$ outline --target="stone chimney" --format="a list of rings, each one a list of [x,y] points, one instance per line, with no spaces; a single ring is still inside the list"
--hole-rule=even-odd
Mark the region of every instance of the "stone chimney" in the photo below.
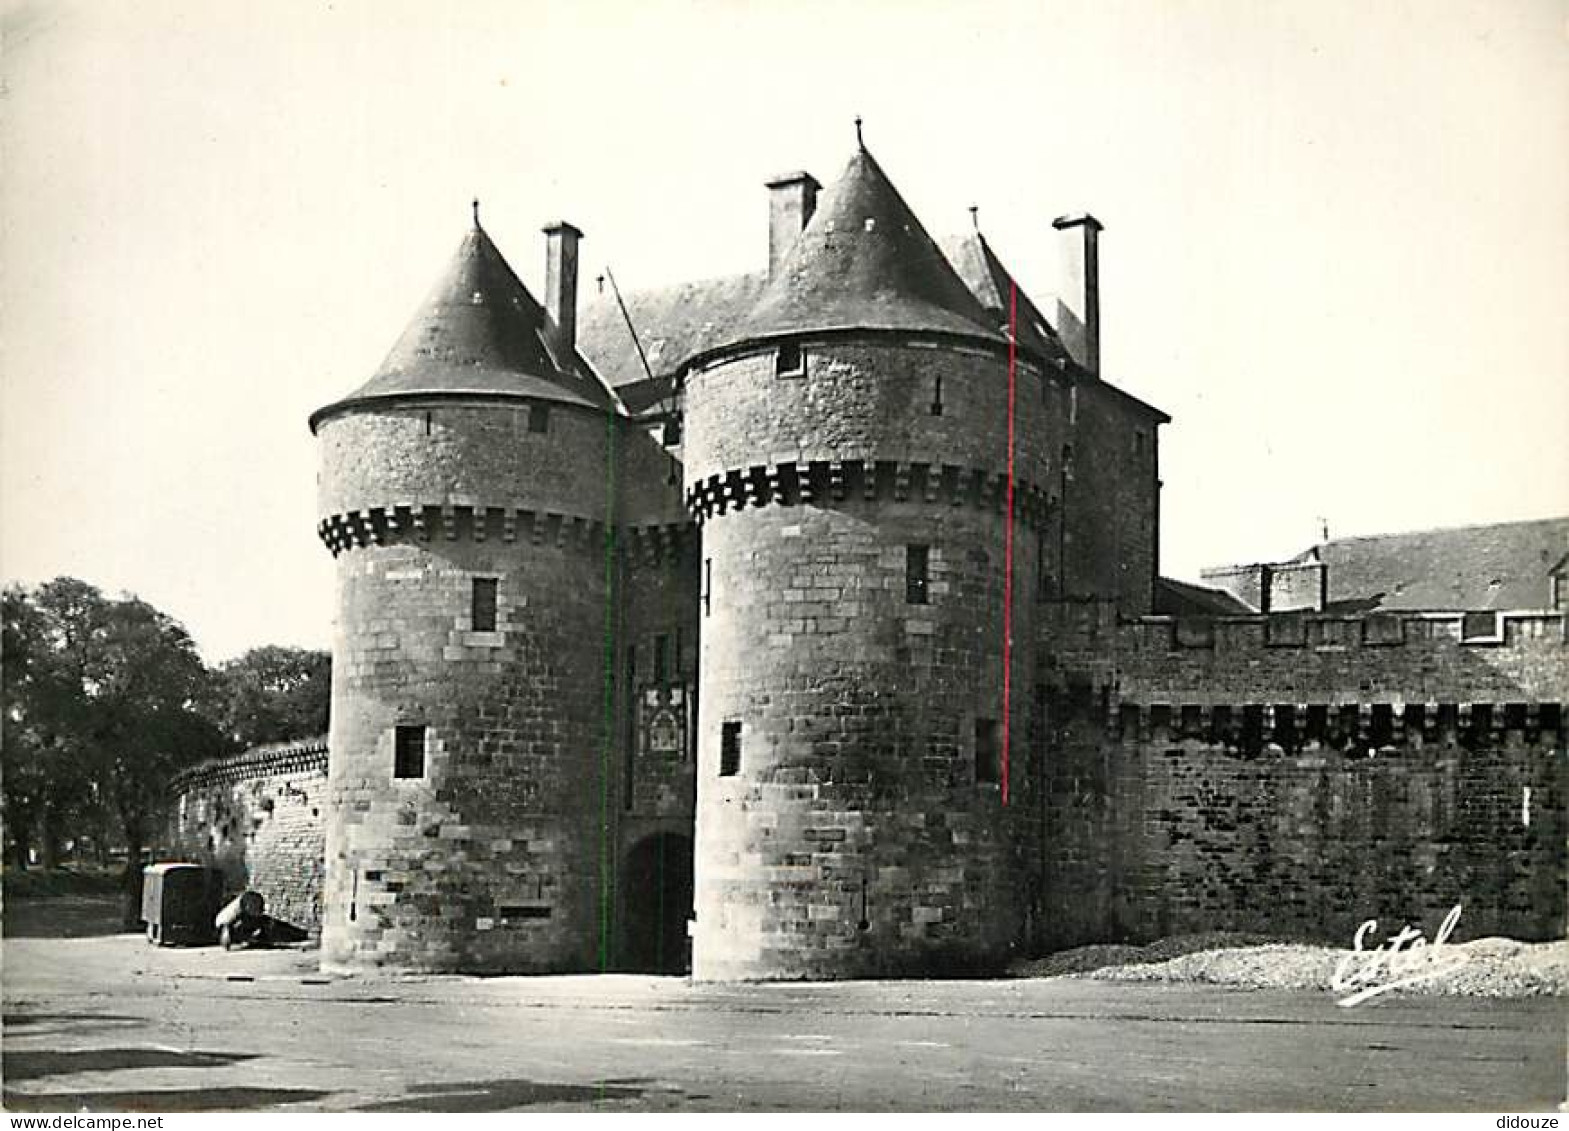
[[[547,335],[558,366],[569,368],[575,347],[578,268],[578,244],[584,233],[570,223],[560,221],[546,226],[543,230],[547,238],[545,288],[543,304],[547,318]]]
[[[1056,326],[1072,358],[1094,375],[1100,376],[1100,300],[1098,282],[1098,235],[1104,226],[1088,212],[1062,216],[1053,221],[1053,227],[1064,234],[1060,250],[1062,266],[1056,304]]]
[[[773,276],[793,244],[813,215],[821,184],[806,171],[796,171],[776,177],[765,183],[770,191],[769,260],[769,276]]]

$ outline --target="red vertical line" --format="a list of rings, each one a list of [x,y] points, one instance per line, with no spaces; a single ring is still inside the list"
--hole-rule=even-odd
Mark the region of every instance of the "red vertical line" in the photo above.
[[[1009,353],[1008,358],[1007,442],[1007,471],[1005,525],[1005,566],[1004,591],[1001,801],[1004,806],[1008,804],[1010,788],[1010,755],[1012,622],[1015,468],[1015,410],[1017,345],[1017,284],[1010,279]]]

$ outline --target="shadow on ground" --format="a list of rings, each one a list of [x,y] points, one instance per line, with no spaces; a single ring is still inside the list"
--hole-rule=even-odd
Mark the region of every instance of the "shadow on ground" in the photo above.
[[[537,1105],[606,1102],[641,1098],[649,1088],[604,1082],[588,1085],[549,1083],[520,1079],[495,1080],[426,1085],[412,1088],[410,1094],[395,1100],[378,1102],[352,1109],[361,1112],[430,1112],[475,1113],[496,1112]]]
[[[254,1058],[254,1054],[218,1052],[191,1052],[169,1049],[147,1048],[111,1048],[63,1051],[47,1050],[4,1051],[3,1066],[7,1081],[12,1083],[48,1076],[87,1072],[104,1072],[131,1069],[156,1068],[214,1068]]]
[[[285,1104],[311,1103],[331,1094],[324,1091],[304,1089],[232,1087],[133,1091],[70,1091],[46,1093],[3,1092],[3,1104],[8,1111],[36,1112],[109,1111],[188,1113],[194,1112],[257,1110]]]

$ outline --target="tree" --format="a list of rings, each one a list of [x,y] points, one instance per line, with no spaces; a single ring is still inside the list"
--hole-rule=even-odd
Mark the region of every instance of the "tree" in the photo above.
[[[55,865],[63,831],[91,819],[94,797],[80,705],[81,679],[74,660],[80,653],[79,641],[90,633],[90,622],[104,599],[95,588],[72,579],[60,579],[32,594],[13,584],[3,594],[2,638],[4,726],[0,730],[6,823],[15,865],[24,869],[35,846],[46,869]]]
[[[80,829],[110,815],[127,851],[126,891],[136,891],[142,853],[164,801],[169,778],[181,768],[226,750],[224,736],[201,709],[213,697],[212,679],[182,625],[134,596],[110,600],[93,586],[73,578],[58,578],[30,592],[14,586],[5,591],[4,613],[6,658],[4,800],[21,857],[29,837],[37,836],[46,864],[52,862],[52,844],[68,820]],[[128,898],[126,920],[133,923],[138,910]]]
[[[330,699],[330,656],[327,652],[275,646],[257,647],[220,666],[218,673],[218,719],[226,735],[241,747],[312,737],[326,732]]]

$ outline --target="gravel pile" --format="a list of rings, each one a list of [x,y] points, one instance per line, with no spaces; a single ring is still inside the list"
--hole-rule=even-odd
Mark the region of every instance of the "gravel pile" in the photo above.
[[[1331,982],[1347,950],[1295,943],[1259,942],[1256,937],[1218,934],[1167,939],[1146,947],[1122,946],[1085,946],[1020,965],[1013,970],[1017,977],[1081,976],[1104,980],[1215,984],[1242,988],[1331,990]],[[1569,941],[1530,944],[1502,938],[1485,938],[1461,944],[1449,944],[1438,954],[1445,971],[1394,991],[1398,993],[1448,994],[1489,997],[1569,996]],[[1416,959],[1408,971],[1415,974],[1422,967]],[[1376,978],[1381,983],[1396,979],[1386,974]]]

